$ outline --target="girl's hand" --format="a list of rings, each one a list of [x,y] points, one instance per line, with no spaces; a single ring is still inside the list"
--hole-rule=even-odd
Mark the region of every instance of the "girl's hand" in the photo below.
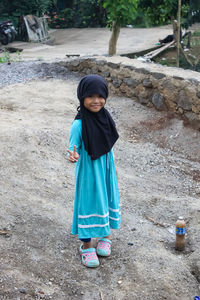
[[[73,151],[70,151],[68,148],[67,151],[69,154],[68,160],[71,162],[77,162],[79,158],[79,155],[76,151],[76,145],[74,145],[74,147]]]

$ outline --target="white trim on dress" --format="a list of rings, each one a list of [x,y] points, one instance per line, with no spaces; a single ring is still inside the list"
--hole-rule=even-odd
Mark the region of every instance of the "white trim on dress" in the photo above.
[[[79,224],[78,227],[81,228],[85,228],[100,227],[105,227],[109,225],[109,222],[105,224],[99,224],[87,225],[83,225]]]
[[[89,215],[78,215],[78,218],[84,218],[97,217],[104,218],[108,216],[110,214],[108,213],[104,215],[93,214]]]

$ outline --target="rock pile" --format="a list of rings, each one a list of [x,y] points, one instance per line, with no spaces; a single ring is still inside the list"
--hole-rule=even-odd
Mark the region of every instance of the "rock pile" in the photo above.
[[[198,129],[200,129],[200,74],[194,71],[162,66],[151,63],[145,63],[134,59],[130,59],[122,57],[93,57],[89,58],[77,58],[69,60],[65,62],[61,62],[61,66],[66,66],[71,71],[78,72],[82,74],[88,74],[93,73],[101,75],[108,81],[110,90],[116,95],[121,96],[126,96],[132,98],[142,104],[155,108],[160,111],[170,111],[180,116]]]

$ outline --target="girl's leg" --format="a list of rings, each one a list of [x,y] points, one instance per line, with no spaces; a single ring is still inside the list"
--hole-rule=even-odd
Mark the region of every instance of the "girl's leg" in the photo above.
[[[90,267],[92,268],[97,267],[99,266],[99,262],[98,258],[96,254],[96,250],[92,247],[92,243],[91,238],[87,239],[80,239],[83,243],[80,248],[81,259],[84,266],[85,265],[86,267]]]
[[[111,235],[109,235],[107,236],[102,238],[98,241],[97,248],[97,254],[101,256],[108,257],[106,256],[110,256],[111,252],[111,243],[112,245],[111,239]]]
[[[87,249],[92,248],[92,242],[91,238],[87,238],[89,239],[80,239],[83,243],[83,249]]]

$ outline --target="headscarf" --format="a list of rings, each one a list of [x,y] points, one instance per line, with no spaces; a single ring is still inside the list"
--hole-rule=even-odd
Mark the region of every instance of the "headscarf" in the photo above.
[[[78,108],[78,113],[74,119],[82,119],[82,137],[84,144],[86,150],[90,156],[92,160],[96,160],[101,156],[109,152],[117,140],[119,136],[117,132],[115,124],[111,116],[107,110],[103,107],[100,111],[96,112],[92,112],[84,107],[84,98],[89,97],[95,94],[98,94],[106,100],[108,96],[108,87],[106,82],[104,78],[98,75],[85,75],[81,80],[78,86],[77,91],[77,95],[80,102],[80,106]]]

